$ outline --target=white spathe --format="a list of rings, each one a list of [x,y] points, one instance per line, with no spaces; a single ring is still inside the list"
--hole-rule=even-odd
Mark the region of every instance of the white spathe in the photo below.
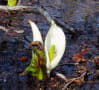
[[[30,20],[29,21],[30,25],[31,25],[33,37],[33,41],[40,41],[43,45],[43,42],[41,34],[36,24]]]
[[[64,53],[66,44],[65,35],[62,29],[63,28],[61,28],[55,24],[55,23],[52,19],[51,24],[51,26],[47,34],[45,39],[45,43],[44,48],[45,46],[45,52],[47,61],[46,65],[47,69],[47,73],[50,73],[52,69],[56,67],[61,59]],[[40,41],[43,45],[43,42],[41,34],[38,28],[34,22],[30,21],[29,22],[32,28],[33,37],[33,41]],[[52,62],[50,62],[48,53],[50,48],[51,48],[52,45],[55,45],[55,49],[56,53],[54,59],[53,58]]]

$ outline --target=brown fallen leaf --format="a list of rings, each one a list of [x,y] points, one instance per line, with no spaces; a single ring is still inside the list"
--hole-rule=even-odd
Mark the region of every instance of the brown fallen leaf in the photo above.
[[[29,59],[27,58],[29,57],[25,56],[18,59],[21,61],[25,61]]]
[[[55,81],[55,78],[51,77],[50,79],[51,81]]]
[[[88,53],[89,49],[90,48],[85,48],[81,50],[81,54],[83,54]]]
[[[82,60],[83,56],[81,53],[79,53],[75,54],[72,58],[72,60],[76,63],[78,63]]]

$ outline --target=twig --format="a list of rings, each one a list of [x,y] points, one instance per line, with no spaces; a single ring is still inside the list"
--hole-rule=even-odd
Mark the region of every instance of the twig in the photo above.
[[[14,32],[19,33],[23,33],[24,31],[25,30],[16,29],[13,27],[11,27],[8,29],[3,26],[0,26],[0,30],[2,30],[6,32],[8,32],[11,28],[12,30],[13,28]],[[15,29],[16,30],[14,30],[14,29]]]
[[[85,4],[83,4],[79,2],[75,2],[74,5],[75,3],[78,7],[79,5],[79,8],[85,8],[89,10],[89,11],[93,13],[94,12],[98,12],[99,10],[94,8],[89,7],[92,5],[90,4],[91,5]],[[98,6],[99,2],[97,1],[95,1],[94,5],[97,3]]]
[[[70,33],[75,34],[75,32],[74,28],[71,27],[63,22],[60,21],[55,18],[54,19],[58,25],[59,25],[65,29],[70,31],[68,32],[72,32]]]
[[[85,76],[87,73],[88,72],[84,72],[80,77],[74,78],[70,81],[68,81],[68,83],[64,86],[62,90],[66,90],[68,86],[76,80],[81,78]]]
[[[57,24],[58,24],[63,27],[67,30],[72,33],[75,33],[74,29],[71,27],[70,27],[64,23],[59,21],[60,20],[56,20],[55,17],[50,16],[46,10],[40,7],[34,6],[12,6],[14,7],[8,6],[0,6],[0,11],[4,11],[6,12],[10,11],[8,12],[13,11],[25,12],[30,13],[35,13],[43,15],[50,24],[51,19],[52,20],[55,20]]]
[[[68,65],[78,65],[80,63],[62,63],[64,64],[59,64],[59,66]]]
[[[8,32],[10,30],[2,26],[0,26],[0,30],[2,30],[6,32]]]
[[[23,76],[27,74],[29,72],[24,71],[21,73],[19,73],[19,76]]]
[[[86,81],[86,83],[91,84],[99,84],[99,80],[94,80],[96,81],[90,80],[88,81]]]
[[[68,78],[67,80],[66,76],[63,75],[63,74],[56,72],[56,76],[57,76],[62,79],[66,82],[68,82]]]
[[[17,6],[19,6],[21,4],[21,0],[18,0]]]
[[[35,7],[31,6],[12,6],[14,7],[8,6],[0,6],[0,11],[4,11],[6,12],[10,11],[8,12],[13,11],[25,12],[30,13],[37,13],[43,15],[47,20],[47,21],[51,22],[49,21],[52,20],[52,16],[51,18],[50,16],[46,11],[39,7],[33,6]]]

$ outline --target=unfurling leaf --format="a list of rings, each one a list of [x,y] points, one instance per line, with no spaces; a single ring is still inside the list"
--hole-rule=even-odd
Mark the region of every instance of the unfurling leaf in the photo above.
[[[52,62],[55,56],[55,52],[56,54],[55,49],[55,45],[52,45],[50,49],[49,50],[49,56],[50,62]]]
[[[46,69],[45,64],[44,65],[45,61],[43,60],[44,56],[43,53],[44,55],[43,51],[38,50],[34,48],[33,49],[33,55],[30,65],[26,68],[26,72],[31,72],[34,77],[35,75],[38,79],[43,80],[46,76],[46,71],[45,73]],[[37,54],[38,52],[39,56]],[[45,71],[44,72],[44,70],[45,70]]]
[[[37,50],[33,49],[33,57],[30,64],[26,69],[27,72],[30,72],[35,73],[37,70],[37,64],[38,60],[36,55],[36,51]]]
[[[40,70],[37,77],[41,80],[45,79],[44,78],[43,71],[41,68]]]
[[[8,0],[8,6],[16,6],[18,1],[19,0]]]

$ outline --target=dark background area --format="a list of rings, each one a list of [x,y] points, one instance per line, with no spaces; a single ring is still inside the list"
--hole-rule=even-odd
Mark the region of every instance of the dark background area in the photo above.
[[[82,81],[80,85],[76,82],[78,81],[71,83],[73,84],[69,85],[68,90],[74,90],[72,89],[79,90],[98,90],[99,86],[99,34],[99,1],[97,0],[22,0],[22,5],[44,7],[49,14],[62,22],[63,22],[71,27],[73,27],[76,34],[72,34],[67,30],[62,27],[64,32],[66,36],[66,49],[64,55],[59,65],[52,71],[51,76],[52,77],[45,81],[40,81],[36,79],[30,75],[20,75],[30,63],[32,54],[31,50],[27,49],[29,43],[27,40],[28,38],[31,42],[32,40],[32,35],[31,28],[28,22],[29,18],[30,19],[36,23],[40,29],[44,40],[50,26],[46,20],[45,19],[45,18],[40,15],[34,13],[30,13],[14,12],[1,12],[0,10],[0,26],[3,26],[9,29],[9,32],[4,32],[1,28],[0,31],[0,90],[62,90],[62,89],[66,83],[65,81],[58,77],[54,75],[55,72],[59,72],[66,76],[69,79],[75,78],[80,76],[83,72],[88,72],[89,74],[85,76],[83,81]],[[77,65],[60,65],[60,64],[64,64],[62,63],[80,63]],[[77,54],[81,54],[82,49],[83,50],[87,50],[81,57],[77,56]],[[21,61],[20,58],[26,56],[24,57],[28,57],[26,61]],[[23,30],[24,32],[19,34],[15,31],[19,31]],[[76,59],[74,59],[75,57],[76,56]]]

